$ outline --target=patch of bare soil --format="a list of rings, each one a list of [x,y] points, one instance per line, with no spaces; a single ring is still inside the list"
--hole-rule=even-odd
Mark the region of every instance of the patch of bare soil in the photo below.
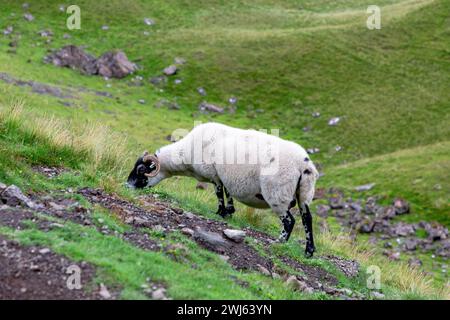
[[[0,235],[0,299],[38,299],[42,300],[55,299],[61,300],[64,299],[75,300],[100,299],[103,297],[95,290],[87,291],[86,288],[95,286],[92,281],[96,270],[90,265],[86,263],[75,263],[62,256],[52,252],[47,248],[33,246],[27,247],[19,244]],[[74,288],[70,290],[67,284],[68,277],[71,275],[67,272],[70,266],[77,266],[81,272],[80,277],[82,287],[79,289]]]

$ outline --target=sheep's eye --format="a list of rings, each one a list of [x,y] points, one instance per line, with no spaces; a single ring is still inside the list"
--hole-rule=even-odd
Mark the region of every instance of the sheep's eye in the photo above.
[[[146,171],[146,170],[145,166],[141,164],[141,166],[140,164],[137,168],[137,173],[141,175],[145,173]]]

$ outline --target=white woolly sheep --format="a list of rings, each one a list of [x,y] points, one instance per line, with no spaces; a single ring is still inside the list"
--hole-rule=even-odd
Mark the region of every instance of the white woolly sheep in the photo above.
[[[288,241],[296,220],[289,210],[298,203],[306,235],[306,244],[305,255],[312,256],[315,250],[312,227],[312,217],[308,206],[313,198],[318,172],[304,149],[297,144],[259,131],[239,129],[216,123],[205,123],[197,126],[179,141],[161,148],[153,155],[146,152],[138,159],[128,178],[127,185],[136,188],[152,187],[164,179],[174,176],[191,176],[199,181],[213,183],[219,203],[218,213],[223,217],[234,213],[233,198],[251,207],[260,208],[271,208],[281,219],[283,227],[279,240]],[[227,206],[224,202],[224,192],[227,199]]]

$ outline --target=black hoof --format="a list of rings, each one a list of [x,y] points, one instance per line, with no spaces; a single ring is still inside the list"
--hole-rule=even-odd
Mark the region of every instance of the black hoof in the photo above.
[[[308,258],[312,258],[315,251],[315,248],[308,248],[308,246],[305,250],[305,257]]]
[[[216,213],[216,214],[221,216],[223,218],[227,217],[229,214],[231,217],[232,212],[231,214],[227,209],[228,208],[219,208],[219,209]]]
[[[226,214],[231,216],[235,211],[235,210],[234,206],[227,206],[225,209]]]

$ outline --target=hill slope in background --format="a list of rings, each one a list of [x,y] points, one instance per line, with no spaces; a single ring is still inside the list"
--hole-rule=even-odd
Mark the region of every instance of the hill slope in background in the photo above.
[[[55,1],[30,1],[26,8],[16,1],[1,0],[0,30],[13,26],[13,33],[0,36],[0,104],[5,108],[21,99],[28,114],[69,120],[75,131],[83,132],[85,123],[94,121],[111,127],[126,143],[120,154],[123,159],[113,178],[97,177],[92,168],[81,168],[89,177],[83,182],[73,178],[68,179],[72,187],[88,181],[91,187],[100,185],[110,191],[117,191],[135,157],[144,149],[154,149],[168,143],[167,138],[176,128],[192,128],[195,121],[216,121],[246,128],[280,129],[281,136],[299,143],[305,147],[321,149],[311,157],[319,164],[324,175],[319,181],[319,188],[339,187],[349,196],[357,198],[362,195],[353,189],[360,184],[375,183],[375,187],[364,194],[381,196],[386,203],[399,196],[411,202],[411,214],[401,219],[408,222],[435,221],[449,227],[449,158],[448,149],[450,98],[450,50],[449,2],[434,0],[378,1],[382,11],[382,30],[369,31],[365,26],[367,4],[361,0],[338,1],[198,1],[191,3],[180,1],[80,1],[82,29],[70,31],[66,28],[67,15]],[[83,76],[79,72],[44,64],[42,59],[49,51],[69,44],[81,45],[96,56],[113,49],[121,49],[140,67],[136,75],[120,80]],[[25,148],[22,154],[7,156],[17,141],[6,139],[1,142],[4,165],[0,172],[0,182],[14,183],[31,190],[40,189],[24,179],[23,173],[31,165],[69,166],[79,171],[78,158],[69,163],[37,150],[30,159]],[[216,200],[210,191],[197,190],[192,179],[177,179],[163,182],[155,191],[180,201],[185,208],[201,212],[214,212]],[[242,205],[233,221],[240,226],[257,227],[274,233],[279,228],[277,218],[265,211],[249,211]],[[35,93],[33,86],[12,84],[11,77],[22,82],[30,81],[73,92],[70,98]],[[236,112],[220,114],[198,112],[198,106],[203,100],[227,108],[231,96],[237,99]],[[421,260],[428,261],[439,285],[448,283],[447,259],[434,261],[425,253]],[[179,66],[178,72],[161,85],[152,85],[149,80],[161,75],[164,68],[172,64],[177,57],[187,61]],[[341,119],[335,127],[327,124],[333,116]],[[177,104],[181,110],[171,110],[164,101]],[[27,22],[22,16],[28,11],[35,19]],[[24,167],[16,166],[14,159],[25,159]],[[52,36],[42,36],[41,30],[51,31]],[[143,22],[150,17],[155,23],[150,26]],[[49,190],[56,186],[42,185]],[[199,94],[200,87],[207,95]],[[301,237],[300,227],[295,233]]]

